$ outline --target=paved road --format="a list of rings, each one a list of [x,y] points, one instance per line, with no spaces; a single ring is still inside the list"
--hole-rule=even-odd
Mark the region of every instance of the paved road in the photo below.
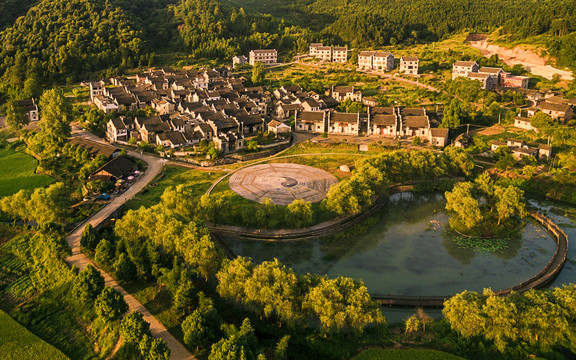
[[[95,227],[110,216],[126,202],[134,196],[156,177],[161,171],[166,161],[153,156],[143,155],[143,160],[148,163],[148,168],[136,183],[123,194],[115,198],[107,205],[87,220],[68,235],[67,241],[72,249],[72,255],[66,260],[68,264],[78,267],[81,270],[90,264],[99,269],[105,280],[106,286],[111,286],[121,293],[129,307],[129,311],[137,311],[143,314],[144,318],[150,325],[150,329],[154,337],[162,338],[167,344],[171,351],[171,359],[179,360],[182,359],[195,359],[193,355],[177,340],[168,331],[142,304],[133,297],[114,280],[110,275],[100,268],[81,251],[80,246],[80,238],[85,225],[88,223]],[[92,134],[85,131],[76,129],[74,132],[75,136],[81,136],[104,144],[104,142]],[[140,158],[140,154],[129,150],[127,154]]]

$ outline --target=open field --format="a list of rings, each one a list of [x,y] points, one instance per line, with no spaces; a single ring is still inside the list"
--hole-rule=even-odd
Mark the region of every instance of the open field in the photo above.
[[[25,360],[29,359],[40,360],[44,359],[48,360],[65,359],[69,359],[62,352],[45,342],[21,325],[4,312],[0,310],[0,354],[3,360]]]
[[[46,175],[36,174],[35,172],[38,165],[38,161],[29,155],[11,150],[5,149],[0,149],[0,197],[11,195],[23,189],[33,189],[46,186],[52,183],[53,179]]]
[[[355,357],[354,360],[460,360],[464,359],[458,356],[434,350],[421,350],[409,349],[405,350],[401,349],[370,349]]]

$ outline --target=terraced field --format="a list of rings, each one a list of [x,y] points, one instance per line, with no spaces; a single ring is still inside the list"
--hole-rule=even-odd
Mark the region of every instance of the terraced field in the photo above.
[[[26,154],[7,149],[0,149],[0,197],[11,195],[23,189],[33,189],[51,184],[54,180],[50,177],[46,175],[36,174],[36,169],[38,165],[38,161],[32,157]]]

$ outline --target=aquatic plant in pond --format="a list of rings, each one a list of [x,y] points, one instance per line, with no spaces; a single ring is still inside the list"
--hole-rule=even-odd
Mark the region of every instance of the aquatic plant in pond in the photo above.
[[[508,243],[509,238],[472,238],[464,236],[458,235],[452,235],[452,241],[455,242],[458,247],[465,249],[469,249],[476,252],[483,253],[493,253],[500,252],[510,247]]]

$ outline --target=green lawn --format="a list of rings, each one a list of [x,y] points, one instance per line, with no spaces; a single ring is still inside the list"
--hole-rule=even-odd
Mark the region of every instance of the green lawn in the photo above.
[[[7,149],[0,149],[0,197],[11,195],[23,189],[33,189],[51,184],[54,180],[50,177],[46,175],[36,174],[35,172],[38,165],[38,161],[32,157],[26,154]]]
[[[204,194],[211,184],[226,173],[222,171],[209,171],[190,169],[178,166],[166,166],[163,172],[142,191],[126,204],[126,209],[137,209],[142,206],[149,207],[159,203],[162,195],[165,189],[170,186],[184,185],[186,189],[191,190],[194,196],[198,196]]]
[[[434,350],[424,350],[408,349],[404,350],[400,349],[370,349],[355,357],[354,360],[464,360],[461,357],[454,355]]]
[[[38,360],[45,359],[49,360],[62,359],[69,359],[64,354],[52,346],[42,340],[17,322],[4,312],[0,310],[0,354],[3,360],[12,360],[10,359],[21,360],[31,359]]]

